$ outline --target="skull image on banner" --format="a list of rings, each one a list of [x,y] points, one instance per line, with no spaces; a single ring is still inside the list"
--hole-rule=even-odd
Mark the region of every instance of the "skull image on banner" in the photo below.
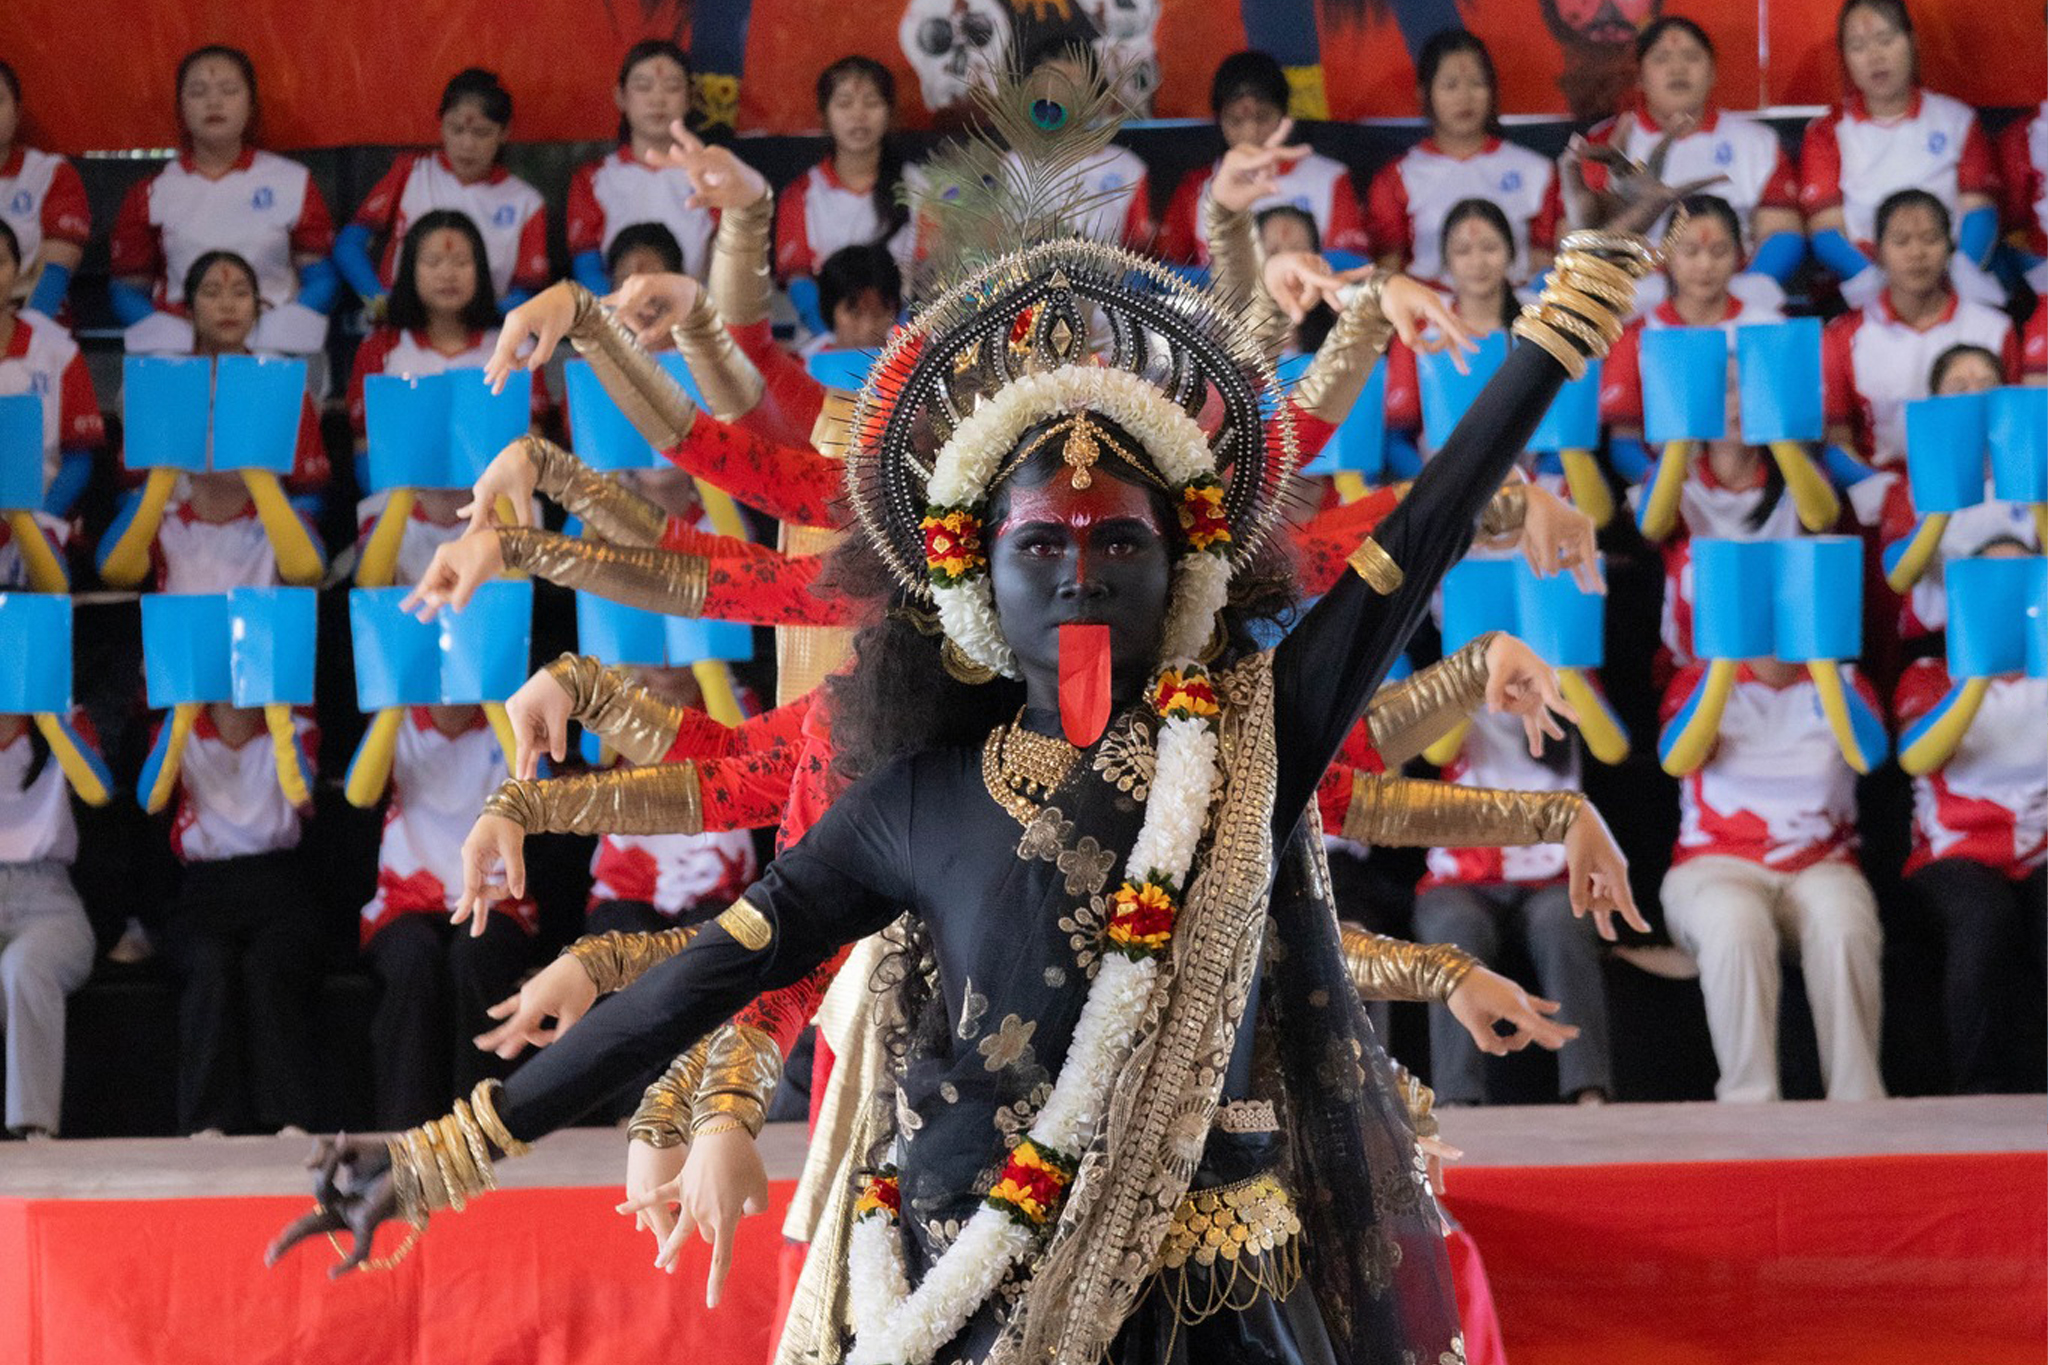
[[[919,77],[923,103],[934,112],[962,102],[971,86],[1006,60],[1012,39],[1008,10],[999,0],[908,0],[898,29],[899,45]]]

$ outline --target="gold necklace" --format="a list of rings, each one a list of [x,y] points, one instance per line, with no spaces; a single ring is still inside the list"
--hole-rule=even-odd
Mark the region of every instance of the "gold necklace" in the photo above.
[[[983,745],[982,768],[984,783],[992,798],[1022,825],[1030,825],[1041,805],[1064,783],[1081,751],[1062,738],[1039,735],[1014,721],[993,731]]]

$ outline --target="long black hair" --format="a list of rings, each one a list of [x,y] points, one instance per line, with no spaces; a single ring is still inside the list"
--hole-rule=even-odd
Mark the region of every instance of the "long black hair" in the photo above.
[[[893,128],[885,131],[880,142],[877,176],[871,195],[878,221],[883,225],[876,240],[886,242],[908,222],[909,206],[899,198],[898,190],[903,178],[905,159]],[[896,104],[895,77],[884,64],[863,55],[848,55],[833,62],[820,73],[815,88],[821,123],[836,89],[846,81],[865,80],[874,86],[894,115]]]
[[[386,320],[389,325],[403,331],[425,330],[430,320],[427,308],[419,292],[415,276],[422,243],[433,231],[452,230],[466,239],[473,255],[475,288],[459,313],[462,324],[472,331],[490,331],[500,324],[485,244],[471,218],[458,210],[438,209],[424,214],[409,226],[402,243],[399,260],[387,304]]]
[[[849,536],[833,551],[824,576],[827,590],[865,603],[865,622],[854,640],[854,665],[833,675],[827,682],[836,772],[848,781],[874,772],[894,759],[930,750],[978,745],[996,726],[1012,719],[1026,699],[1022,681],[999,677],[982,684],[963,683],[947,673],[941,653],[945,638],[934,612],[909,601],[864,536]],[[1259,623],[1287,621],[1297,604],[1288,550],[1276,544],[1235,581],[1221,620],[1225,636],[1221,663],[1256,649],[1253,630]],[[1038,486],[1065,469],[1058,443],[1038,439],[1062,414],[1033,425],[1021,434],[1013,450],[1038,440],[1038,451],[990,494],[984,509],[985,525],[992,527],[1002,520],[1011,488]],[[1165,493],[1110,454],[1097,468],[1147,490],[1178,551],[1178,508]],[[1139,444],[1110,419],[1098,413],[1093,420],[1114,438],[1106,444]]]

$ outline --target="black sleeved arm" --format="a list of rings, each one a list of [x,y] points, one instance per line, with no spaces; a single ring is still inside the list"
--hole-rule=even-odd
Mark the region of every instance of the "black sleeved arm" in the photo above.
[[[1373,537],[1402,573],[1400,586],[1383,596],[1354,572],[1347,572],[1275,649],[1274,674],[1280,781],[1275,806],[1276,838],[1291,828],[1347,734],[1414,632],[1442,578],[1469,548],[1478,519],[1566,377],[1563,367],[1540,347],[1519,343],[1415,482],[1407,497],[1379,525]]]

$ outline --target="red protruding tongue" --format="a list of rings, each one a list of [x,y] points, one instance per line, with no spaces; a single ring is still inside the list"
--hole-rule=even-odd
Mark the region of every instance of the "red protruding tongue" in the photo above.
[[[1105,730],[1111,711],[1112,656],[1110,627],[1097,623],[1068,623],[1059,628],[1059,696],[1062,731],[1069,742],[1083,749],[1093,744]]]

